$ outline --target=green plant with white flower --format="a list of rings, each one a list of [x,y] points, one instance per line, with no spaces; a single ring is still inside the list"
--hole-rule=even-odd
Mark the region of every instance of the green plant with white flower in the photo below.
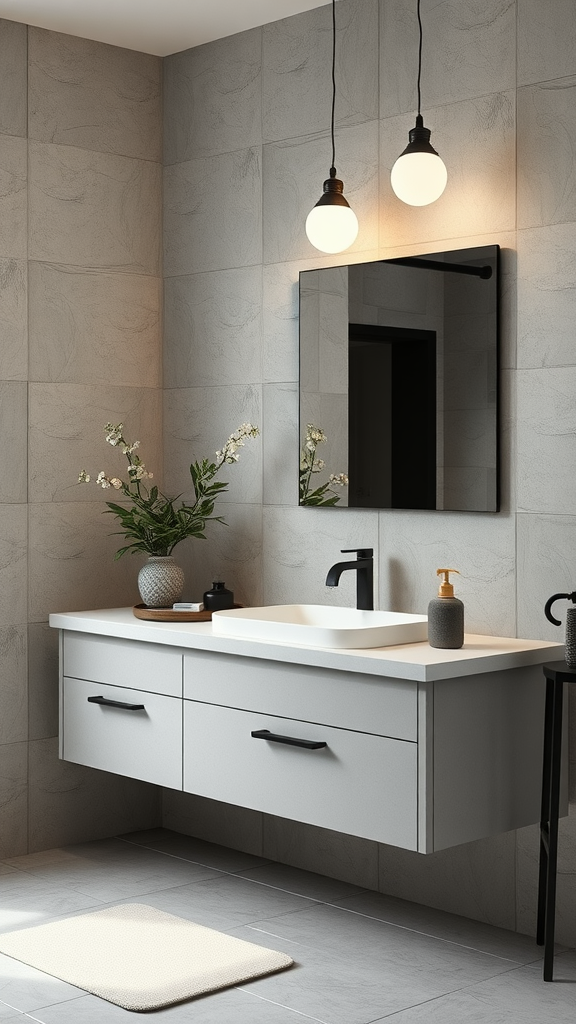
[[[327,437],[322,429],[311,424],[307,424],[307,429],[300,456],[299,494],[300,498],[300,505],[313,506],[334,506],[340,499],[340,495],[335,491],[334,486],[342,488],[348,485],[348,476],[344,473],[330,474],[328,481],[316,487],[314,486],[313,475],[322,472],[326,466],[324,460],[316,457],[316,452],[318,445],[327,441]]]
[[[240,457],[239,451],[245,444],[246,439],[259,435],[259,428],[249,423],[242,424],[228,439],[222,448],[215,453],[215,462],[205,459],[191,463],[190,470],[195,499],[191,505],[180,500],[181,494],[169,499],[154,485],[149,488],[145,482],[153,479],[153,474],[149,472],[137,453],[140,441],[129,443],[124,436],[122,423],[116,425],[109,423],[105,425],[106,443],[121,450],[128,462],[127,481],[100,471],[93,482],[104,489],[112,489],[122,493],[130,502],[129,506],[107,501],[106,513],[116,516],[122,528],[115,533],[123,535],[128,542],[116,552],[115,560],[127,553],[145,552],[149,555],[160,556],[170,555],[178,543],[189,537],[205,539],[204,531],[209,520],[225,524],[224,518],[214,515],[216,498],[228,489],[228,483],[215,479],[223,465],[233,465]],[[93,478],[83,469],[78,478],[78,483],[91,483]]]

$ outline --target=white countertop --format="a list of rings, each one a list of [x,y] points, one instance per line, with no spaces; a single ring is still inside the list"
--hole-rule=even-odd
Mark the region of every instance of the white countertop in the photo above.
[[[427,642],[361,650],[337,650],[274,642],[240,639],[213,634],[211,622],[154,622],[135,618],[131,607],[50,614],[48,623],[55,628],[187,648],[368,674],[422,682],[542,664],[564,658],[564,646],[558,643],[466,634],[463,648],[456,650],[432,649]]]

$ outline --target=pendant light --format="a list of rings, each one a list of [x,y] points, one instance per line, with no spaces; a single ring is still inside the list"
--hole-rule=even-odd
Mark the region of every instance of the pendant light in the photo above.
[[[396,161],[391,172],[391,185],[397,197],[407,204],[414,206],[428,205],[438,199],[444,191],[447,181],[447,170],[442,160],[430,143],[431,131],[424,127],[421,108],[422,27],[420,0],[417,0],[417,12],[419,27],[419,47],[417,89],[418,95],[418,110],[415,127],[409,131],[409,144]]]
[[[343,194],[343,182],[336,177],[334,127],[336,86],[335,77],[336,43],[336,25],[335,6],[336,0],[332,0],[332,97],[331,120],[332,164],[329,171],[330,177],[323,183],[323,194],[308,215],[306,222],[306,233],[310,242],[319,250],[326,253],[336,253],[347,249],[356,239],[358,232],[358,221]]]

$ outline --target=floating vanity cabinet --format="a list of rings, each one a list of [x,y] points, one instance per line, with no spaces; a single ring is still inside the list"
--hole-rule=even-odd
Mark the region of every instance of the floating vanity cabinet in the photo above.
[[[423,643],[363,651],[340,651],[238,639],[212,634],[211,624],[155,623],[135,619],[130,608],[51,615],[50,624],[61,630],[61,758],[228,803],[421,852],[427,853],[539,822],[545,681],[541,665],[563,656],[561,644],[467,635],[461,651],[438,651]],[[561,814],[568,813],[564,791]]]
[[[61,702],[60,755],[63,759],[176,789],[182,787],[182,655],[179,650],[114,638],[89,636],[67,631],[63,634],[61,652]]]
[[[186,791],[367,838],[383,839],[392,845],[417,850],[418,754],[418,697],[415,683],[273,662],[248,657],[239,659],[224,654],[193,651],[184,656],[184,787]]]

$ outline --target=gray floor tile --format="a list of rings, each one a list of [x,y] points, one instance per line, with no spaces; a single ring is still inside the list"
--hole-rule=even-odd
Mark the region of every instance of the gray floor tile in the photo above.
[[[260,922],[234,933],[288,953],[302,968],[300,979],[295,972],[260,979],[258,991],[299,1012],[309,1012],[334,1024],[360,1024],[388,1014],[396,1013],[418,1002],[474,984],[510,970],[510,961],[433,937],[409,931],[320,904],[310,909],[283,915],[266,922]],[[326,1011],[326,999],[331,1001]]]
[[[573,1024],[575,1016],[575,984],[547,983],[542,981],[540,973],[527,965],[515,969],[503,975],[403,1011],[394,1018],[395,1024],[548,1024]],[[571,981],[576,981],[574,974]]]
[[[330,878],[311,872],[278,863],[270,863],[238,872],[237,873],[246,879],[317,900],[333,902],[363,892],[362,887]]]
[[[180,886],[149,894],[144,898],[126,900],[122,902],[140,902],[213,928],[228,931],[264,918],[273,920],[276,915],[287,915],[317,905],[309,899],[252,883],[244,879],[231,875],[222,875],[217,878],[202,881],[189,885]]]
[[[29,1023],[29,1018],[25,1017],[22,1013],[20,1013],[12,1006],[0,1001],[0,1021],[4,1024],[11,1024],[15,1021],[26,1021]]]
[[[165,829],[159,828],[144,831],[128,833],[117,838],[126,842],[162,852],[180,858],[213,867],[223,871],[238,872],[270,863],[268,860],[192,837]]]
[[[90,896],[96,901],[109,902],[217,876],[221,873],[216,869],[169,856],[163,853],[126,843],[113,839],[63,848],[59,851],[46,851],[46,855],[32,855],[18,859],[21,872],[42,882],[63,884],[64,880],[80,893]]]
[[[466,947],[524,964],[537,960],[542,956],[541,948],[536,945],[534,938],[516,933],[407,901],[373,892],[365,892],[360,894],[331,901],[333,905],[405,928],[441,938]]]
[[[0,999],[10,1007],[14,1007],[14,1011],[33,1012],[39,1008],[73,999],[81,994],[80,990],[60,980],[43,973],[21,962],[0,953]]]
[[[0,902],[0,934],[23,927],[31,927],[59,916],[71,914],[101,906],[103,901],[79,892],[71,888],[65,889],[61,887],[57,889],[40,891],[33,889],[27,892],[20,891],[2,895]]]
[[[286,1008],[236,989],[225,989],[200,998],[155,1011],[153,1015],[154,1024],[230,1024],[299,1024],[305,1024],[307,1018]],[[126,1010],[87,994],[83,998],[38,1010],[34,1016],[42,1024],[123,1024],[132,1019]]]

